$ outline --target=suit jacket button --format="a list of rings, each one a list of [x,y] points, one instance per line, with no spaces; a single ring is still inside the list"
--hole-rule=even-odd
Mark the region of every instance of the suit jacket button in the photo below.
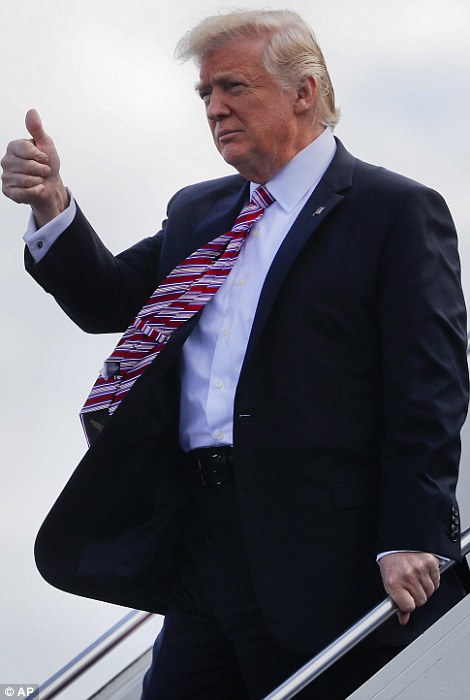
[[[456,542],[458,541],[458,537],[456,533],[453,533],[450,537],[450,538],[452,542]]]
[[[457,517],[458,513],[458,508],[456,506],[452,506],[451,509],[451,511],[452,515],[456,515]]]

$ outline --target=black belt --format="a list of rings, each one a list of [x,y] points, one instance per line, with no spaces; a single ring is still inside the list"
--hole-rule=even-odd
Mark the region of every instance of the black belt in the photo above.
[[[233,482],[234,478],[233,447],[229,446],[218,447],[199,448],[189,452],[189,456],[196,467],[199,480],[205,486],[217,486],[226,483]]]

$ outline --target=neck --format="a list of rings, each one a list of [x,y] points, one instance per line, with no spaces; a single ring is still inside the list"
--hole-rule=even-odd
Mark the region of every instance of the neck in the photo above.
[[[326,127],[321,124],[315,124],[309,131],[301,136],[292,147],[288,155],[280,159],[276,159],[276,154],[274,154],[271,160],[265,159],[263,162],[254,164],[253,163],[239,164],[237,167],[238,172],[246,179],[257,184],[265,184],[275,176],[279,172],[300,152],[314,141],[324,132]]]

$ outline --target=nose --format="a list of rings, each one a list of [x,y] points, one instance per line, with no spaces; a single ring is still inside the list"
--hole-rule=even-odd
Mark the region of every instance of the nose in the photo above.
[[[214,89],[206,99],[206,115],[209,120],[219,121],[220,119],[230,115],[230,109],[221,91]]]

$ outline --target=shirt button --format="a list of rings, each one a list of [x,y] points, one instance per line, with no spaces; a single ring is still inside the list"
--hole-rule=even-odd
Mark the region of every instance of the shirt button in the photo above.
[[[215,386],[218,388],[222,388],[223,386],[223,382],[219,380],[218,379],[215,383]]]
[[[224,436],[224,433],[220,431],[219,431],[216,436],[218,440],[223,440]]]
[[[224,328],[223,333],[224,336],[228,336],[230,333],[230,329],[228,328]]]
[[[43,241],[38,241],[37,243],[37,247],[40,249],[44,248],[43,247]]]
[[[239,286],[243,286],[245,283],[245,282],[244,278],[239,278],[237,282],[237,283]]]
[[[252,234],[254,237],[258,237],[259,235],[259,228],[258,230],[257,228],[253,230]]]

